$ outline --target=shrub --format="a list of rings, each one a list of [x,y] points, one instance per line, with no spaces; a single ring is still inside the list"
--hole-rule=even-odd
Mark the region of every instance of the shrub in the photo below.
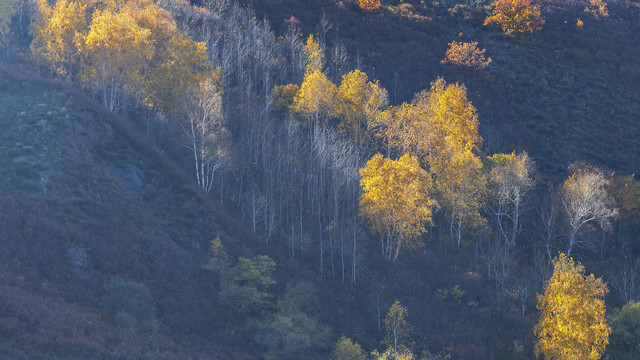
[[[140,322],[145,322],[154,319],[154,311],[153,298],[147,287],[139,283],[130,281],[126,281],[121,278],[115,278],[109,284],[107,288],[109,295],[102,298],[102,306],[105,317],[110,321],[115,322],[124,318],[128,318]]]
[[[373,11],[379,8],[380,6],[380,0],[359,0],[359,6],[362,10],[367,11]]]
[[[485,58],[484,54],[486,50],[484,49],[480,50],[477,46],[477,42],[459,42],[452,41],[449,45],[445,58],[441,62],[474,69],[479,70],[486,68],[491,62],[491,58]]]
[[[500,25],[503,32],[511,37],[515,33],[522,33],[531,32],[542,29],[544,22],[539,9],[528,0],[496,0],[490,4],[494,9],[491,17],[485,18],[484,25],[495,24]]]

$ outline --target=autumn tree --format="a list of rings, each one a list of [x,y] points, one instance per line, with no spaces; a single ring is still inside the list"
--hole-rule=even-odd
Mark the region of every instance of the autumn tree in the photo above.
[[[321,119],[326,119],[333,116],[336,112],[336,108],[335,104],[337,93],[337,87],[319,70],[314,70],[306,74],[303,82],[295,96],[293,106],[294,111],[302,115],[308,119],[309,130],[313,130]]]
[[[182,127],[189,141],[187,145],[193,155],[197,182],[202,191],[209,192],[213,185],[215,172],[226,164],[230,157],[229,151],[229,140],[230,136],[226,128],[222,108],[222,97],[219,89],[211,78],[201,82],[197,88],[193,90],[187,102],[185,103],[188,121]]]
[[[316,41],[313,35],[310,34],[304,47],[304,51],[307,56],[306,74],[317,71],[323,71],[325,63],[324,48],[320,43]]]
[[[475,41],[469,42],[458,42],[454,41],[449,43],[449,47],[446,52],[445,57],[441,62],[463,67],[465,67],[477,70],[481,70],[487,67],[493,59],[484,57],[485,49],[480,50],[477,45],[479,44]]]
[[[77,70],[79,56],[75,40],[87,31],[86,5],[71,0],[59,0],[51,8],[46,0],[40,0],[31,31],[33,38],[31,45],[32,52],[38,57],[45,60],[54,74],[61,78],[69,79]]]
[[[135,21],[135,8],[124,6],[119,10],[114,7],[107,6],[103,9],[99,9],[94,12],[88,33],[84,36],[76,37],[75,41],[86,62],[82,76],[88,87],[100,93],[104,105],[113,111],[120,111],[124,105],[124,99],[129,94],[134,94],[142,88],[144,76],[149,63],[154,56],[155,46],[152,37],[151,30],[143,28]]]
[[[532,4],[531,0],[497,0],[491,3],[493,9],[492,16],[486,18],[483,25],[498,24],[504,33],[510,36],[523,33],[541,30],[544,24],[544,20],[541,15],[539,8]]]
[[[158,111],[168,113],[174,116],[182,114],[184,110],[185,98],[192,89],[197,89],[202,81],[210,81],[220,92],[222,87],[220,69],[213,69],[211,64],[206,55],[206,44],[202,42],[196,42],[184,34],[176,31],[165,43],[162,50],[156,53],[162,54],[156,66],[149,71],[146,77],[146,84],[144,89],[145,101],[147,105]]]
[[[340,339],[335,345],[334,350],[330,359],[333,360],[365,360],[366,358],[364,351],[360,345],[343,335]]]
[[[437,162],[446,162],[454,152],[466,150],[471,151],[476,151],[481,140],[478,131],[478,119],[477,110],[468,99],[465,85],[447,84],[444,79],[439,78],[432,83],[429,91],[418,95],[415,102],[420,114],[429,118],[431,130],[434,134],[430,136],[430,143],[425,144],[431,166],[438,166]]]
[[[409,339],[412,328],[408,320],[408,315],[407,308],[401,305],[402,304],[396,299],[385,316],[384,322],[386,333],[385,342],[394,353],[401,353],[406,346]]]
[[[380,6],[381,3],[380,0],[359,0],[359,6],[362,10],[367,11],[372,11],[377,10]]]
[[[433,209],[437,206],[437,202],[431,198],[431,179],[428,173],[420,167],[418,160],[414,156],[406,155],[397,160],[386,159],[380,154],[375,154],[360,171],[361,181],[363,192],[360,199],[360,214],[369,224],[372,230],[381,236],[381,247],[382,255],[388,260],[396,261],[401,250],[419,247],[422,243],[420,236],[426,232],[425,223],[431,221]]]
[[[430,90],[420,92],[411,103],[405,103],[389,110],[378,120],[384,129],[380,130],[388,141],[389,145],[401,153],[411,153],[418,157],[423,165],[437,167],[448,161],[447,157],[455,152],[465,150],[476,151],[481,140],[478,131],[478,118],[476,109],[467,98],[466,88],[462,85],[457,84],[447,84],[444,79],[439,78],[431,84]]]
[[[376,82],[369,82],[367,75],[359,70],[354,70],[343,76],[341,85],[338,89],[339,101],[339,113],[342,120],[338,127],[339,131],[349,133],[357,145],[362,145],[364,141],[369,121],[379,115],[381,110],[388,105],[388,92]]]
[[[565,360],[598,360],[602,355],[609,341],[609,335],[611,331],[605,320],[605,308],[604,297],[608,290],[601,278],[594,278],[593,274],[586,276],[584,267],[561,253],[554,261],[554,271],[552,276],[545,286],[544,294],[538,296],[538,303],[537,307],[540,313],[540,317],[533,330],[538,340],[535,350],[537,356],[543,354],[546,359]]]
[[[439,163],[435,171],[435,183],[439,201],[449,223],[450,234],[460,249],[463,230],[468,227],[473,227],[483,225],[485,220],[480,213],[480,209],[484,206],[486,179],[482,171],[482,163],[478,156],[467,150],[453,150],[451,155],[447,156],[447,162]]]
[[[573,250],[578,247],[590,247],[589,241],[578,236],[580,230],[596,221],[602,229],[607,230],[611,228],[611,220],[619,213],[615,207],[615,201],[609,192],[610,180],[602,170],[594,167],[582,164],[572,164],[569,169],[572,174],[562,183],[562,204],[569,224],[568,235],[568,248],[567,253],[570,257]]]
[[[450,232],[454,236],[459,248],[463,229],[484,224],[484,219],[480,214],[480,210],[484,205],[486,179],[482,171],[482,162],[476,154],[481,139],[478,133],[478,119],[476,109],[467,98],[465,87],[458,84],[448,84],[440,77],[431,84],[430,92],[419,94],[415,105],[429,120],[429,135],[422,135],[420,140],[424,143],[424,137],[431,138],[423,145],[427,161],[436,184],[437,195],[450,226]]]

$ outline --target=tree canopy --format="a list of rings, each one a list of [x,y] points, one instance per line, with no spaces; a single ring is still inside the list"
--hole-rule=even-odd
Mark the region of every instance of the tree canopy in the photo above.
[[[543,354],[547,360],[596,360],[600,359],[608,343],[611,330],[606,321],[604,297],[608,290],[602,279],[596,278],[592,274],[586,277],[584,267],[564,254],[560,254],[553,262],[554,270],[552,277],[546,284],[544,294],[538,296],[538,308],[540,315],[538,322],[534,329],[535,334],[538,339],[535,349],[537,355]]]

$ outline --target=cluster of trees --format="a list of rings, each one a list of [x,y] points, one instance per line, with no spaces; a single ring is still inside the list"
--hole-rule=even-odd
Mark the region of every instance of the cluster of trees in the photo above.
[[[53,74],[62,79],[74,82],[84,87],[102,100],[103,104],[112,111],[125,115],[132,107],[144,107],[171,119],[175,125],[184,130],[185,146],[193,153],[197,182],[206,193],[212,189],[214,172],[228,161],[227,131],[222,111],[221,96],[220,69],[214,69],[207,55],[207,45],[203,42],[196,42],[179,28],[171,13],[148,0],[110,1],[99,3],[86,3],[70,0],[63,0],[50,6],[47,1],[40,1],[31,30],[33,37],[31,48],[35,56],[45,62]]]

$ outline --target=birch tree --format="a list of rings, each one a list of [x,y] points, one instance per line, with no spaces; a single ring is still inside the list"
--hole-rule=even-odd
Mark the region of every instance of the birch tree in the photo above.
[[[229,146],[229,134],[226,128],[222,110],[222,96],[211,78],[200,82],[199,87],[193,91],[186,104],[187,122],[182,127],[189,141],[187,147],[192,151],[197,182],[202,191],[209,192],[213,186],[215,172],[226,164],[230,159]]]
[[[615,207],[615,201],[609,192],[610,181],[602,170],[591,166],[580,164],[573,164],[569,167],[572,174],[562,184],[562,203],[568,222],[568,243],[567,256],[571,255],[572,251],[579,247],[592,247],[588,240],[579,236],[579,231],[584,228],[596,222],[604,230],[611,230],[611,220],[619,213]]]

